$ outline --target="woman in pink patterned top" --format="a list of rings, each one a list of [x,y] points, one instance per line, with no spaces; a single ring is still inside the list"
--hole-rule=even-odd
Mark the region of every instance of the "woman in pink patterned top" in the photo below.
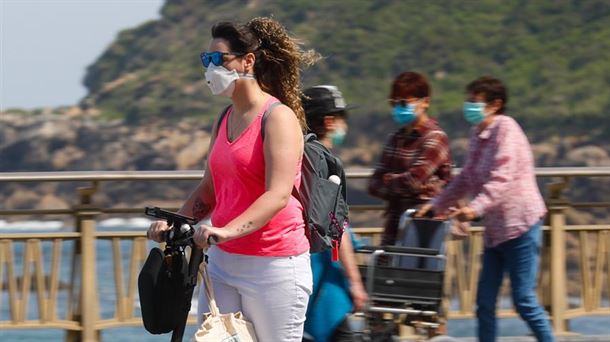
[[[477,299],[478,336],[480,341],[496,341],[496,305],[497,297],[505,271],[510,275],[513,301],[517,311],[527,323],[539,341],[555,341],[545,311],[537,300],[535,292],[538,262],[542,236],[541,225],[546,209],[535,179],[533,156],[527,137],[516,121],[505,114],[507,91],[501,81],[490,77],[482,77],[467,85],[467,98],[464,104],[464,117],[473,127],[464,169],[431,203],[422,207],[417,215],[421,215],[433,208],[436,213],[450,212],[449,216],[466,222],[480,217],[485,227],[484,236],[485,247],[482,260],[483,264],[479,279]],[[457,201],[467,196],[473,197],[469,204],[459,209],[451,208]]]

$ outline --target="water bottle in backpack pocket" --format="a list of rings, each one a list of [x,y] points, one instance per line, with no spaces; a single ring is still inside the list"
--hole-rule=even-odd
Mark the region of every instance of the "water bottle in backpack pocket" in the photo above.
[[[319,252],[332,248],[337,252],[343,231],[348,224],[348,208],[346,198],[345,174],[341,161],[319,142],[314,134],[306,134],[302,167],[302,179],[300,189],[293,189],[293,194],[302,204],[304,208],[304,215],[310,246],[310,252],[314,253]]]

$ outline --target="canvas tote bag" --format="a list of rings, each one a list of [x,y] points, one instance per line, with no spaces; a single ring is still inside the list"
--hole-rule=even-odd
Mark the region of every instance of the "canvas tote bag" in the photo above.
[[[195,334],[192,340],[194,342],[257,342],[256,335],[252,323],[245,320],[241,312],[224,314],[221,314],[216,304],[212,284],[204,261],[200,270],[204,282],[204,286],[209,304],[210,312],[204,314],[203,322]]]

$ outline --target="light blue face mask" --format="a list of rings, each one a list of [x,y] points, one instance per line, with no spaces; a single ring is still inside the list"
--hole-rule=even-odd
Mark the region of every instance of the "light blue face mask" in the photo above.
[[[477,125],[481,123],[485,118],[485,114],[484,110],[486,105],[484,102],[464,102],[463,107],[463,112],[465,120],[472,125]]]
[[[397,104],[393,107],[392,116],[395,122],[401,125],[409,124],[413,122],[417,117],[415,110],[415,104],[408,104],[404,106],[400,104]]]
[[[346,134],[346,132],[344,129],[338,128],[340,129],[337,129],[333,132],[330,135],[331,140],[333,145],[335,146],[340,145],[344,142]]]

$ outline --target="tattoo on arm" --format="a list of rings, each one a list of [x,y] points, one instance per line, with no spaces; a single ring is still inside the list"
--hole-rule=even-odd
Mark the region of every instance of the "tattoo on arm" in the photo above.
[[[245,232],[246,231],[253,226],[253,222],[251,221],[247,222],[249,223],[244,224],[240,227],[238,228],[238,232],[241,233]]]
[[[200,198],[197,198],[194,203],[193,205],[192,212],[195,219],[200,220],[207,216],[210,210],[210,206],[202,201]]]

